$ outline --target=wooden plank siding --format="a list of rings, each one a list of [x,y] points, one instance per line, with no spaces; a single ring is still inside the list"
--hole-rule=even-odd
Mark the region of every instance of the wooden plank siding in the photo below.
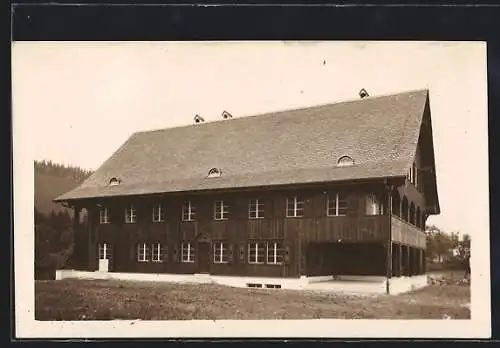
[[[119,198],[90,202],[86,208],[92,212],[89,233],[96,233],[90,248],[95,251],[91,254],[88,250],[88,263],[97,270],[98,244],[106,242],[113,246],[113,271],[122,272],[196,273],[199,268],[197,262],[183,263],[180,259],[182,241],[196,244],[200,237],[212,242],[223,241],[231,250],[231,257],[228,263],[218,264],[213,262],[213,248],[211,244],[209,270],[210,274],[283,277],[296,277],[307,272],[306,250],[309,243],[376,243],[382,245],[389,239],[389,215],[365,215],[365,197],[367,192],[376,192],[387,198],[383,184],[371,185],[330,186],[307,189],[243,192],[191,195],[170,195],[150,197]],[[248,242],[281,242],[286,250],[286,259],[282,265],[248,263]],[[166,249],[164,262],[137,262],[137,243],[161,243]],[[327,197],[343,191],[349,204],[345,216],[327,216]],[[411,242],[416,228],[405,227],[399,219],[393,219],[393,232],[397,237],[392,239],[396,242]],[[299,196],[304,202],[304,217],[286,217],[286,207],[287,197]],[[250,219],[248,212],[249,200],[256,198],[263,202],[264,218]],[[214,204],[215,200],[224,200],[229,206],[228,219],[220,221],[214,220]],[[196,208],[196,221],[182,221],[182,203],[189,199]],[[124,211],[128,204],[133,204],[137,213],[137,223],[124,223]],[[152,222],[152,208],[159,203],[165,206],[165,219],[161,222]],[[108,207],[111,223],[100,224],[98,203]],[[81,237],[76,243],[84,243]]]

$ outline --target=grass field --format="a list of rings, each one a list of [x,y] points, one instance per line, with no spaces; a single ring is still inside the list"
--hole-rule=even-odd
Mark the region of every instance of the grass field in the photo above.
[[[446,316],[452,319],[470,319],[470,309],[466,306],[470,301],[470,287],[465,285],[433,285],[414,292],[393,296],[367,296],[321,293],[277,289],[273,290],[235,288],[209,284],[148,283],[105,280],[80,280],[68,279],[57,281],[35,281],[35,320],[100,320],[123,319],[161,320],[218,319],[301,319],[324,318],[352,319],[357,318],[370,319],[441,319]]]

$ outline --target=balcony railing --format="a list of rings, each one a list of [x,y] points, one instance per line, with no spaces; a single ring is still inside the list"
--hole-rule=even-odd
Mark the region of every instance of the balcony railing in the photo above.
[[[426,249],[426,239],[424,231],[421,230],[415,226],[405,221],[398,217],[393,215],[391,223],[392,231],[392,241],[417,247]]]

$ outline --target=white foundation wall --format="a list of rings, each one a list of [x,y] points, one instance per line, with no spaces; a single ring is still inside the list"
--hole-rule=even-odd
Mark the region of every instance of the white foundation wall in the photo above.
[[[71,278],[84,279],[107,279],[131,281],[169,282],[206,284],[210,283],[234,287],[247,288],[252,285],[257,285],[258,288],[272,288],[277,287],[282,289],[297,290],[307,290],[325,292],[334,292],[354,294],[387,294],[386,277],[374,276],[331,276],[288,278],[252,277],[230,276],[221,276],[205,274],[164,274],[142,273],[126,273],[104,272],[97,271],[93,272],[70,270],[56,270],[56,280]],[[393,295],[415,290],[427,286],[427,275],[421,275],[410,277],[397,277],[389,279],[390,294]]]

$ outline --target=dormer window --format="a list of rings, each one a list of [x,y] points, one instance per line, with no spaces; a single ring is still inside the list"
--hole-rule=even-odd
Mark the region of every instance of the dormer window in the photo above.
[[[342,167],[346,166],[350,166],[354,165],[354,160],[349,156],[344,156],[340,157],[337,163],[337,166]]]
[[[217,168],[213,168],[209,170],[208,175],[209,178],[218,177],[222,176],[221,175],[221,170]]]
[[[116,186],[120,184],[121,180],[115,177],[112,177],[109,181],[109,186]]]
[[[225,111],[223,111],[221,116],[222,116],[223,119],[228,119],[232,118],[232,116],[229,112]]]

